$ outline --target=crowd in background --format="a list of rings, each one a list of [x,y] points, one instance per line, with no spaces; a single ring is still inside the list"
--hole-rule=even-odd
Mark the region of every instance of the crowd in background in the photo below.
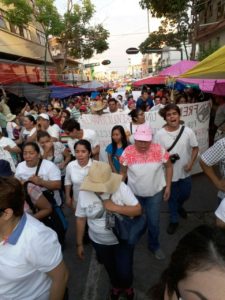
[[[168,202],[170,220],[166,232],[171,235],[176,233],[180,218],[187,219],[187,212],[183,206],[190,196],[192,187],[191,178],[191,171],[198,155],[198,144],[194,131],[183,124],[179,104],[193,103],[209,99],[200,92],[190,88],[182,92],[160,89],[156,91],[144,89],[136,100],[130,92],[114,97],[109,94],[99,93],[93,100],[88,96],[78,96],[63,101],[53,98],[48,105],[28,103],[17,113],[13,114],[4,99],[0,105],[0,176],[0,197],[0,245],[6,245],[0,256],[5,258],[1,265],[9,270],[10,277],[4,276],[0,280],[0,297],[7,295],[6,299],[67,299],[66,286],[68,273],[63,261],[59,244],[65,247],[65,236],[52,227],[57,232],[49,231],[35,218],[51,228],[47,220],[55,212],[55,208],[61,208],[65,204],[74,211],[76,218],[76,244],[78,257],[84,259],[84,240],[88,227],[88,233],[99,262],[103,264],[111,281],[110,300],[124,299],[133,300],[135,293],[133,287],[133,254],[137,241],[129,243],[119,239],[111,229],[110,214],[120,214],[136,220],[145,217],[145,227],[148,232],[148,248],[157,260],[164,260],[165,256],[159,242],[160,226],[160,206],[162,201]],[[129,127],[117,125],[112,128],[111,141],[104,150],[107,154],[107,162],[100,162],[100,144],[95,130],[82,128],[79,121],[83,114],[114,114],[122,112],[128,114],[131,120]],[[201,167],[220,191],[224,191],[224,183],[212,170],[214,163],[221,162],[224,166],[223,149],[224,138],[221,139],[201,157]],[[155,299],[185,299],[185,288],[178,286],[178,281],[167,274],[175,269],[173,260],[163,278],[162,290]],[[157,111],[166,124],[154,135],[144,117],[147,111]],[[20,288],[19,296],[15,294],[18,278],[12,274],[18,268],[26,282],[34,288],[27,290]],[[220,194],[221,205],[216,212],[219,227],[224,227],[224,195]],[[222,99],[219,110],[215,115],[217,129],[225,123],[225,112]],[[203,241],[208,229],[214,244],[218,242],[209,229],[199,228]],[[10,265],[11,260],[15,261],[11,245],[15,245],[17,260],[14,265]],[[36,246],[35,255],[29,258],[29,252]],[[2,288],[10,278],[10,289]],[[29,251],[24,249],[24,238],[29,245]],[[224,119],[220,126],[218,119],[224,112]],[[22,271],[19,256],[26,267]],[[14,204],[16,192],[18,196],[18,204]],[[57,294],[57,286],[61,280],[61,288]],[[34,239],[41,236],[40,240],[34,243]],[[39,285],[34,293],[36,281]],[[26,194],[25,203],[22,188]],[[221,232],[217,228],[219,240]],[[156,295],[157,286],[152,293]],[[0,266],[0,275],[4,270]],[[54,206],[49,199],[54,199]],[[224,167],[220,173],[223,177]],[[14,177],[20,180],[21,186]],[[195,236],[195,231],[189,237]],[[48,256],[45,248],[49,249]]]

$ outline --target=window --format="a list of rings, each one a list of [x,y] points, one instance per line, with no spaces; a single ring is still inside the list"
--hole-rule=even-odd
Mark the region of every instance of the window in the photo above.
[[[46,42],[46,38],[44,33],[38,30],[36,30],[37,36],[39,40],[40,44],[45,46]]]
[[[31,40],[31,37],[30,30],[26,29],[28,28],[23,28],[23,34],[24,38],[29,39],[27,40]]]
[[[225,8],[224,2],[223,4],[220,0],[217,4],[217,20],[222,18],[224,13],[224,6]]]
[[[20,30],[18,26],[11,24],[10,25],[10,31],[13,33],[20,35]]]
[[[211,0],[209,4],[208,2],[208,8],[207,6],[208,13],[208,17],[212,17],[213,15],[213,5]]]
[[[0,10],[0,27],[6,29],[7,28],[4,17],[4,12]]]

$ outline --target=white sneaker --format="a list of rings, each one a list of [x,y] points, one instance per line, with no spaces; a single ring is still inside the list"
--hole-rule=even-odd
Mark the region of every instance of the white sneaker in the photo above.
[[[160,260],[164,260],[166,258],[165,255],[161,249],[159,247],[159,249],[153,252],[156,259]]]

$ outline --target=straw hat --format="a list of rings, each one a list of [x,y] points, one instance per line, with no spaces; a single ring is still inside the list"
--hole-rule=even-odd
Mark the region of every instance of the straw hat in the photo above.
[[[80,188],[80,190],[90,191],[95,192],[114,193],[118,188],[122,180],[122,176],[118,174],[116,174],[112,172],[110,167],[108,163],[98,161],[94,161],[91,167],[90,167],[88,175],[85,178]]]
[[[8,115],[7,113],[6,120],[8,122],[10,122],[14,120],[15,118],[16,120],[16,115],[12,114],[13,113],[9,113]]]
[[[95,102],[94,103],[92,107],[92,110],[95,111],[99,111],[104,109],[104,104],[102,103],[103,102],[99,100]]]

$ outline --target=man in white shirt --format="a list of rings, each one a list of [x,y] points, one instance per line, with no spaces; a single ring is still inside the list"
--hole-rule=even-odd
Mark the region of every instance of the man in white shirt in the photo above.
[[[59,141],[60,128],[59,127],[57,124],[51,125],[50,124],[50,119],[48,115],[49,114],[42,113],[38,115],[37,121],[37,125],[38,129],[45,131],[47,131],[51,137],[53,141]]]
[[[170,154],[170,159],[173,164],[173,175],[171,189],[171,194],[169,200],[168,200],[170,216],[170,223],[167,229],[167,234],[174,234],[178,227],[178,214],[183,218],[187,218],[187,214],[183,207],[184,202],[190,197],[191,189],[191,178],[190,173],[198,154],[198,143],[194,132],[186,126],[182,129],[180,122],[180,117],[181,113],[179,107],[174,104],[168,104],[159,112],[166,122],[167,122],[165,126],[157,132],[154,138],[154,142],[161,144]],[[180,135],[179,139],[176,138]],[[176,144],[173,143],[177,140]]]
[[[75,144],[78,140],[83,139],[87,140],[90,142],[92,149],[92,153],[93,157],[95,160],[99,160],[99,156],[100,148],[99,142],[97,140],[97,136],[95,131],[90,129],[81,129],[79,123],[73,119],[68,119],[70,120],[66,120],[63,124],[63,130],[69,135],[71,139],[68,141],[68,145],[71,152],[73,156],[75,156],[74,147]]]

